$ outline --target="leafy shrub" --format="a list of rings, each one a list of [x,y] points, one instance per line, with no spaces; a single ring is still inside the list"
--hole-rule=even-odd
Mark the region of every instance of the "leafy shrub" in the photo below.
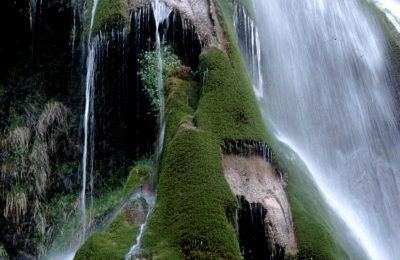
[[[146,51],[140,56],[138,61],[140,66],[138,73],[143,83],[143,87],[151,102],[154,111],[159,111],[160,107],[160,94],[158,90],[158,79],[159,67],[157,53],[156,51]],[[162,64],[162,73],[163,79],[173,70],[181,66],[181,63],[177,55],[175,55],[171,47],[167,45],[161,46]]]

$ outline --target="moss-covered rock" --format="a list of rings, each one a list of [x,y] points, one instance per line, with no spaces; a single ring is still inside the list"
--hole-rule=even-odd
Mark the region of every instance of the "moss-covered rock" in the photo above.
[[[149,178],[152,176],[153,172],[153,168],[151,165],[151,161],[139,161],[130,171],[126,182],[124,186],[123,197],[125,200],[128,199],[131,194],[140,187],[140,185],[145,183],[149,183]]]
[[[131,221],[126,214],[122,213],[117,216],[117,218],[107,227],[106,231],[93,234],[77,252],[74,258],[76,260],[82,259],[86,260],[91,259],[101,260],[102,259],[106,260],[111,259],[124,259],[125,255],[129,252],[130,247],[135,243],[135,238],[139,231],[140,225],[137,224]]]
[[[221,144],[226,140],[241,140],[266,141],[266,131],[257,103],[255,96],[251,88],[251,84],[244,68],[240,65],[240,61],[230,60],[223,51],[216,48],[213,48],[201,54],[200,59],[200,66],[204,76],[203,92],[195,116],[195,122],[200,128],[209,130],[218,136]]]
[[[157,202],[149,222],[148,228],[143,239],[143,246],[154,259],[162,259],[167,255],[173,259],[177,258],[192,259],[240,259],[240,252],[233,224],[237,203],[224,178],[222,164],[222,155],[216,138],[202,130],[182,126],[178,130],[174,138],[168,145],[168,152],[165,156],[159,182]]]
[[[165,141],[166,144],[170,143],[180,125],[184,123],[188,124],[192,124],[194,111],[197,106],[197,102],[198,98],[197,94],[199,89],[199,83],[192,78],[183,79],[175,76],[168,78],[165,83],[166,91],[168,95],[166,102],[166,109],[167,119]],[[175,70],[172,74],[176,74]]]
[[[152,163],[150,159],[143,159],[135,163],[135,166],[132,168],[122,191],[117,194],[120,202],[125,202],[122,210],[112,222],[107,226],[103,232],[97,232],[90,236],[78,251],[74,259],[123,259],[130,249],[135,243],[141,224],[145,222],[145,217],[149,209],[146,200],[142,198],[131,197],[141,186],[149,184],[149,179],[153,171]],[[96,218],[97,213],[98,203],[94,203],[95,208],[94,213]]]
[[[98,0],[97,7],[95,12],[95,16],[93,22],[93,26],[92,31],[93,35],[106,26],[111,27],[116,24],[123,24],[123,23],[127,24],[129,20],[128,4],[127,0]],[[85,17],[85,31],[88,32],[90,25],[92,6],[93,8],[93,0],[89,2],[86,8]]]

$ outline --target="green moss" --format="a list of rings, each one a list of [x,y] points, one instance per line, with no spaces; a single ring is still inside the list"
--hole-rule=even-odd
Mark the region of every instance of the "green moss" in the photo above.
[[[195,117],[195,121],[198,126],[203,129],[207,129],[219,137],[220,145],[226,140],[241,140],[266,141],[266,131],[257,103],[256,99],[251,87],[250,81],[242,62],[234,53],[231,61],[223,51],[213,48],[205,52],[200,55],[200,64],[201,70],[205,76],[203,91]]]
[[[165,85],[166,87],[167,93],[169,93],[168,97],[166,101],[166,110],[167,120],[165,140],[166,144],[170,143],[180,125],[184,123],[192,124],[194,110],[196,106],[197,94],[199,87],[197,82],[192,79],[186,80],[175,77],[169,77],[166,81]]]
[[[124,256],[128,253],[131,246],[135,243],[135,239],[139,231],[139,225],[131,222],[122,212],[111,224],[110,223],[104,232],[102,232],[93,234],[77,252],[74,258],[77,260],[82,259],[86,260],[91,259],[101,260],[102,259],[106,260],[111,259],[124,259]]]
[[[127,0],[98,0],[97,6],[93,23],[92,32],[94,36],[99,30],[108,25],[111,26],[116,24],[125,23],[125,24],[129,22],[128,5]],[[85,32],[88,32],[90,24],[91,16],[91,12],[93,4],[91,0],[86,8],[85,17]]]
[[[167,121],[161,171],[159,180],[157,201],[152,214],[149,219],[147,228],[142,240],[143,256],[153,259],[240,259],[240,252],[233,225],[237,202],[223,176],[222,156],[218,140],[211,132],[200,130],[193,125],[193,114],[197,107],[198,101],[199,83],[193,79],[193,74],[189,73],[187,68],[179,68],[171,73],[165,84],[167,94],[166,107]]]
[[[171,141],[168,145],[168,153],[165,154],[159,182],[157,202],[149,221],[149,225],[142,241],[143,248],[155,259],[160,259],[167,255],[174,259],[240,259],[240,252],[233,225],[237,202],[224,178],[222,164],[222,156],[217,139],[208,133],[197,129],[180,127]]]
[[[124,186],[123,197],[124,199],[128,199],[131,194],[136,190],[138,189],[140,185],[147,181],[149,181],[149,177],[153,174],[153,169],[150,163],[152,162],[148,161],[143,161],[145,162],[140,162],[135,165],[130,171],[128,178]]]
[[[52,223],[56,223],[56,236],[53,238],[50,246],[48,255],[57,255],[59,252],[68,251],[71,244],[79,238],[79,232],[77,232],[81,225],[81,219],[79,203],[80,199],[78,195],[59,195],[52,199],[47,209],[46,214]],[[94,198],[93,207],[93,222],[100,224],[122,204],[123,200],[121,199],[123,192],[122,187],[116,190],[103,192]],[[87,210],[89,213],[89,204]]]
[[[5,250],[2,244],[0,242],[0,259],[5,259],[3,260],[9,259],[8,256],[8,255]]]

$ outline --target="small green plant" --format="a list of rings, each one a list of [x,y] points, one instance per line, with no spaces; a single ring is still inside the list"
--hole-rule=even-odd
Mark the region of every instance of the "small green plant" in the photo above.
[[[152,107],[155,112],[158,112],[160,108],[160,94],[158,88],[158,83],[159,63],[157,53],[156,51],[147,51],[140,55],[138,62],[140,66],[138,73],[143,83],[143,88],[150,100]],[[166,45],[161,46],[162,66],[162,75],[164,80],[167,75],[173,70],[181,66],[181,63],[177,55],[175,55],[172,48]]]
[[[8,256],[2,244],[0,244],[0,259],[8,259]]]

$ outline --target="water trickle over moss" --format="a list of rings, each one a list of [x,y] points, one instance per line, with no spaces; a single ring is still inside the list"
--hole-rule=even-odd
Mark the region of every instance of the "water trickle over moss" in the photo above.
[[[109,225],[105,231],[93,234],[77,252],[74,258],[76,260],[83,260],[94,259],[98,260],[119,259],[123,259],[128,252],[131,246],[134,244],[135,238],[139,231],[139,225],[131,222],[124,214],[119,214],[115,220]]]

